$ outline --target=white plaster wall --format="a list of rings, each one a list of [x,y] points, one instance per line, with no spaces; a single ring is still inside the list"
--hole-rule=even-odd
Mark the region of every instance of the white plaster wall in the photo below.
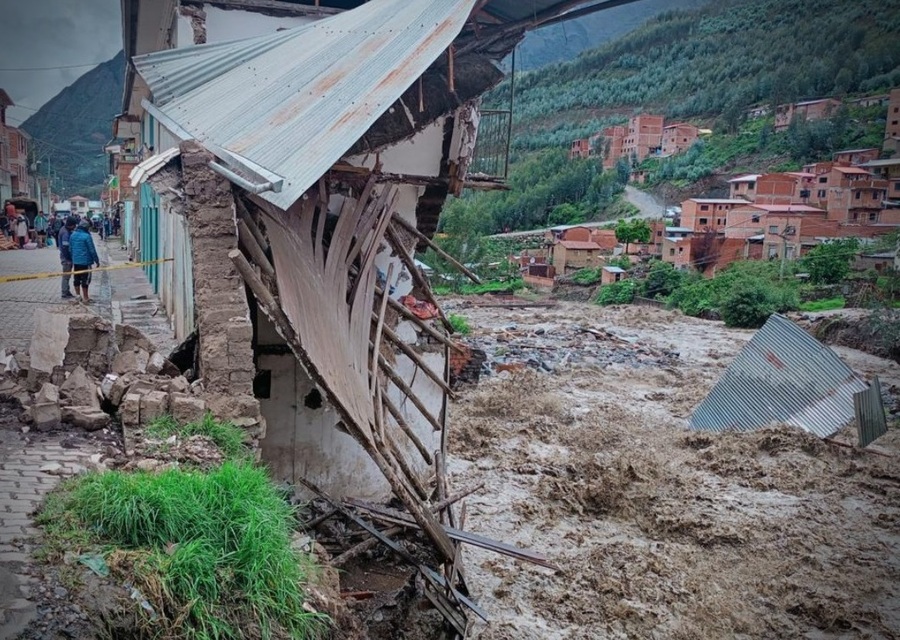
[[[275,17],[244,10],[226,10],[204,4],[203,8],[207,15],[206,20],[207,43],[215,43],[252,37],[271,33],[281,28],[294,28],[315,21],[309,17]],[[191,21],[189,17],[178,15],[176,29],[176,42],[178,47],[193,46],[193,31],[191,27]]]

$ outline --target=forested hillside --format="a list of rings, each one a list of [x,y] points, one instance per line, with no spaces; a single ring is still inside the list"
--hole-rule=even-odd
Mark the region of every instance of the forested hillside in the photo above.
[[[800,0],[725,0],[694,11],[672,11],[658,15],[642,27],[613,42],[583,54],[574,60],[519,75],[516,79],[516,146],[523,149],[560,145],[609,121],[611,117],[644,109],[662,113],[673,118],[709,117],[736,120],[749,105],[879,90],[900,84],[900,0],[823,0],[814,7]],[[509,84],[504,82],[487,101],[507,104]]]
[[[46,168],[46,158],[50,159],[50,166],[54,176],[53,191],[71,195],[78,193],[91,197],[98,195],[107,176],[107,161],[102,148],[112,137],[112,118],[120,112],[124,78],[124,55],[121,51],[115,58],[92,69],[58,94],[21,125],[32,136],[35,159],[42,159],[42,171]]]

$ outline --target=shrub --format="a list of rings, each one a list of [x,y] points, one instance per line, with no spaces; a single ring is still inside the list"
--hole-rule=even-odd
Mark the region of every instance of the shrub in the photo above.
[[[719,307],[719,311],[727,327],[757,328],[762,326],[771,315],[779,310],[783,303],[780,292],[760,281],[744,281],[725,294]]]
[[[641,284],[641,295],[645,297],[654,299],[669,296],[679,287],[684,279],[684,273],[675,269],[673,265],[669,263],[660,261],[655,261],[652,265],[645,280]]]
[[[603,285],[600,289],[596,299],[596,303],[604,306],[616,304],[629,304],[633,301],[637,287],[634,281],[630,280],[626,280],[607,285]]]
[[[572,274],[572,281],[580,285],[592,285],[600,282],[602,269],[599,267],[595,268],[584,268]]]
[[[96,548],[118,547],[108,562],[115,573],[118,566],[127,574],[116,578],[131,580],[152,607],[153,613],[140,609],[143,615],[154,619],[154,637],[195,639],[240,638],[251,628],[253,637],[311,638],[324,628],[325,617],[305,610],[303,585],[312,565],[292,549],[293,510],[279,495],[264,469],[241,463],[228,463],[210,473],[172,469],[159,473],[127,473],[116,471],[78,476],[50,497],[38,523],[45,525],[49,541],[65,542],[64,551],[83,552],[85,547],[72,546],[73,530],[87,532]]]
[[[457,314],[450,314],[448,319],[455,332],[463,335],[467,335],[471,333],[471,328],[466,318]]]

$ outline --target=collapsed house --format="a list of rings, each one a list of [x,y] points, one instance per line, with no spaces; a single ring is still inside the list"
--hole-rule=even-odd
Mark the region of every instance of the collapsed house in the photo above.
[[[125,239],[134,259],[153,263],[145,267],[180,340],[196,335],[195,371],[212,399],[206,404],[218,417],[242,419],[277,481],[332,497],[381,501],[398,497],[449,568],[458,550],[434,507],[445,495],[446,414],[452,329],[412,259],[415,249],[429,244],[446,198],[465,189],[503,187],[512,110],[480,110],[480,96],[503,78],[499,65],[529,29],[624,3],[620,0],[537,0],[524,3],[507,0],[237,0],[150,2],[121,0],[127,67],[123,111],[114,124],[116,137],[142,152],[130,172],[134,199],[123,203]],[[411,311],[416,300],[428,302],[432,315]]]

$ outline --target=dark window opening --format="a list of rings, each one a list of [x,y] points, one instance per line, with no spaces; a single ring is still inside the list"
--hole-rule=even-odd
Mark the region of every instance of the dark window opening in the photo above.
[[[752,217],[752,221],[753,223],[757,223],[760,222],[761,216],[759,215],[753,215]]]
[[[704,225],[705,225],[708,223],[708,219],[706,218],[700,218],[699,220],[699,224]]]
[[[320,409],[323,404],[323,399],[321,394],[318,389],[312,389],[304,398],[304,404],[307,408],[312,409]]]
[[[269,399],[271,396],[271,370],[260,370],[253,379],[253,393],[256,398],[261,399]]]

